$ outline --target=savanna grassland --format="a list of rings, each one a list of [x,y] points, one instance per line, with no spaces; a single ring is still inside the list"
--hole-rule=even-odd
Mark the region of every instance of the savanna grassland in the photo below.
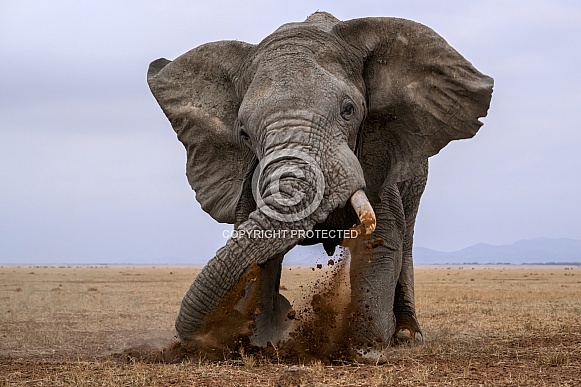
[[[534,267],[518,266],[492,267],[416,267],[416,300],[419,320],[426,336],[425,345],[400,345],[390,349],[388,364],[376,365],[338,362],[324,363],[319,361],[291,363],[284,359],[237,352],[224,361],[212,362],[199,358],[172,364],[151,363],[131,355],[131,348],[159,348],[172,339],[174,320],[183,295],[200,269],[189,267],[0,267],[0,386],[179,386],[183,385],[256,386],[260,385],[347,386],[407,385],[412,386],[544,385],[581,386],[581,269],[561,266]],[[295,304],[300,304],[313,288],[316,281],[328,275],[327,268],[284,268],[281,290]]]

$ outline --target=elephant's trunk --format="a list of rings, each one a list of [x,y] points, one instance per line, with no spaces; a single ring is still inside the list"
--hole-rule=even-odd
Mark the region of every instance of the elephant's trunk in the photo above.
[[[350,199],[351,204],[358,216],[360,223],[356,228],[360,236],[363,236],[372,234],[376,227],[376,217],[373,209],[364,191],[360,189],[353,194]]]

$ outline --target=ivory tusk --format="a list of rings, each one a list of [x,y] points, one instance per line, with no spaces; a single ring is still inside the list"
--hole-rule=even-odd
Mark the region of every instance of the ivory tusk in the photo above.
[[[374,231],[376,227],[376,217],[373,209],[368,199],[363,190],[358,190],[350,197],[350,202],[358,216],[360,223],[356,228],[360,235],[360,236],[371,235]]]

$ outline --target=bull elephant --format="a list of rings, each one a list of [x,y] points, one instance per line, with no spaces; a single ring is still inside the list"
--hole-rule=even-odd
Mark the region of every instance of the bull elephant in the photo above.
[[[343,239],[339,232],[358,224],[360,232],[379,242],[358,252],[358,263],[351,266],[351,317],[348,337],[354,348],[384,348],[402,328],[421,335],[414,304],[412,249],[415,218],[427,178],[428,159],[453,140],[472,138],[483,124],[478,119],[487,115],[494,80],[478,71],[440,36],[424,25],[398,18],[368,18],[340,21],[328,13],[317,12],[302,22],[283,25],[257,45],[236,41],[222,41],[204,44],[171,61],[162,58],[151,63],[146,77],[152,92],[187,151],[186,176],[202,208],[218,222],[234,224],[236,232],[206,265],[184,296],[175,326],[181,343],[199,345],[246,336],[252,345],[263,346],[284,339],[291,305],[278,291],[283,255],[298,244],[321,243],[330,254]],[[338,231],[307,235],[296,230]]]

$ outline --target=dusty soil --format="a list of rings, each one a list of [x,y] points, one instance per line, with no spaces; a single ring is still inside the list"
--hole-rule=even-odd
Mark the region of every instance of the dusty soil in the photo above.
[[[182,297],[199,270],[191,267],[53,267],[0,267],[0,386],[30,385],[35,386],[91,385],[108,386],[137,385],[209,385],[239,386],[254,385],[428,385],[550,385],[573,386],[581,384],[581,269],[568,267],[421,267],[416,269],[416,292],[418,316],[428,342],[423,346],[401,345],[389,349],[389,363],[382,365],[365,365],[334,360],[329,365],[306,359],[290,362],[279,357],[245,353],[235,348],[224,354],[224,360],[191,359],[174,364],[159,364],[132,355],[128,349],[156,350],[173,341],[173,323]],[[281,291],[294,305],[309,304],[308,294],[328,273],[326,258],[321,267],[284,268]]]

